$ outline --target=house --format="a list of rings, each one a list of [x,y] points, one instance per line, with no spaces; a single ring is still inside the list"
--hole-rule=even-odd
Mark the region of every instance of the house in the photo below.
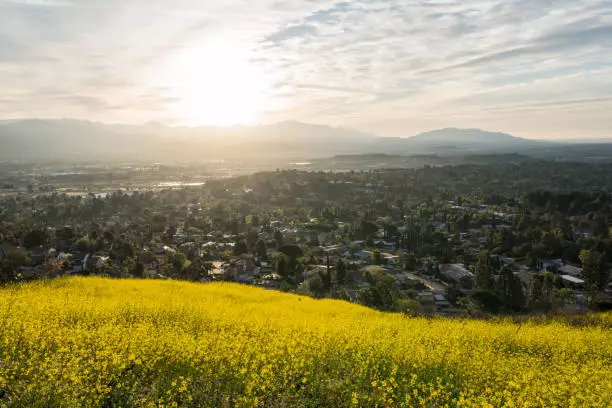
[[[148,271],[155,271],[155,272],[159,271],[160,266],[160,262],[155,254],[147,250],[145,250],[138,255],[138,261],[142,263]]]
[[[340,255],[342,259],[347,260],[352,258],[352,253],[348,250],[347,250]]]
[[[426,313],[434,313],[437,311],[437,307],[434,294],[433,292],[429,292],[423,291],[418,293],[417,297],[419,302],[423,307]]]
[[[329,245],[331,246],[327,246],[323,247],[323,251],[330,254],[337,254],[341,252],[344,248],[342,245]]]
[[[30,251],[30,257],[32,265],[35,266],[39,265],[45,262],[46,258],[47,252],[43,247],[37,247],[39,248],[35,248]]]
[[[388,250],[395,251],[396,247],[396,243],[394,242],[390,242],[382,240],[375,242],[375,246],[379,249],[384,250]]]
[[[89,256],[89,254],[83,264],[83,269],[86,270],[94,272],[103,268],[104,264],[108,261],[109,257],[97,256],[95,255]]]
[[[72,254],[64,252],[60,252],[57,256],[57,260],[60,261],[71,261],[72,259]]]
[[[541,272],[545,272],[549,271],[558,270],[563,266],[563,263],[561,259],[553,259],[551,260],[547,260],[542,262],[541,265]]]
[[[209,274],[213,279],[221,279],[223,278],[225,274],[225,270],[223,269],[224,263],[225,262],[219,261],[214,261],[209,263],[210,267]]]
[[[451,304],[443,294],[435,293],[434,294],[434,300],[437,307],[439,311],[443,311],[451,308],[452,306]]]
[[[575,277],[581,277],[583,274],[583,270],[582,268],[571,265],[564,265],[558,268],[558,272],[564,275],[567,275]]]
[[[369,259],[373,256],[373,252],[372,251],[362,250],[355,254],[355,256],[363,261],[367,261]]]
[[[443,222],[436,222],[431,225],[432,231],[433,232],[438,232],[442,233],[448,231],[448,224]]]
[[[387,253],[381,253],[381,258],[388,264],[393,266],[397,266],[400,262],[400,260],[399,256]]]
[[[465,267],[463,264],[444,264],[439,266],[439,270],[443,277],[448,281],[453,282],[459,284],[464,287],[469,287],[473,278],[473,273],[467,269]]]
[[[231,259],[229,263],[225,264],[224,272],[224,278],[240,282],[246,282],[252,280],[253,276],[259,273],[260,268],[256,266],[255,257],[251,254],[242,254]]]
[[[567,275],[561,275],[560,277],[565,285],[575,289],[580,289],[584,287],[585,281],[582,279],[569,275],[565,274]]]
[[[85,264],[89,256],[90,255],[85,253],[79,252],[76,253],[72,255],[72,264],[73,268],[72,269],[73,273],[83,272],[84,264]]]
[[[57,250],[54,248],[50,248],[47,252],[46,259],[56,259],[58,254]]]

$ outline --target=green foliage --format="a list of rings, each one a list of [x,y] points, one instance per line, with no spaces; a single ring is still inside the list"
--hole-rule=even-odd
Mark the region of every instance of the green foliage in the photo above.
[[[474,288],[482,290],[493,290],[494,283],[491,270],[490,259],[488,255],[485,251],[481,251],[479,255],[474,276]]]
[[[278,229],[274,231],[274,240],[275,240],[277,244],[277,248],[280,248],[283,244],[284,237],[283,239],[283,235]]]
[[[412,271],[416,269],[417,265],[417,259],[415,255],[413,254],[409,254],[406,256],[405,263],[405,269],[408,271]]]
[[[134,255],[134,249],[132,245],[127,241],[121,238],[114,241],[111,247],[110,253],[109,254],[111,258],[116,260],[120,262],[124,262],[128,258],[132,258]]]
[[[359,230],[362,238],[364,239],[368,239],[369,238],[373,235],[378,232],[379,228],[376,224],[370,221],[364,220],[362,220],[360,224]]]
[[[258,239],[255,246],[255,251],[257,256],[262,259],[267,259],[267,247],[265,242],[261,239]]]
[[[382,271],[373,270],[366,272],[366,279],[371,285],[367,288],[361,289],[358,293],[359,302],[365,305],[377,309],[389,311],[395,310],[396,304],[399,294],[395,279]]]
[[[477,289],[472,292],[470,296],[472,300],[478,304],[483,310],[489,313],[498,313],[501,309],[503,305],[503,301],[495,292],[488,290]]]
[[[319,298],[323,298],[327,293],[325,285],[324,280],[319,274],[315,274],[315,275],[306,281],[306,283],[308,290],[314,297]]]
[[[286,280],[288,277],[288,269],[286,265],[286,261],[284,256],[282,255],[281,255],[277,257],[276,264],[276,268],[277,274],[284,278]]]
[[[383,262],[380,250],[377,249],[373,251],[371,259],[371,264],[376,265],[382,265]]]
[[[45,244],[47,238],[45,232],[41,230],[32,230],[25,235],[23,239],[23,243],[26,248],[30,249],[35,248],[41,246]]]
[[[587,286],[595,286],[602,291],[609,279],[608,259],[603,254],[595,250],[581,250],[579,257],[582,263],[584,276]]]
[[[301,248],[299,246],[295,245],[284,245],[277,249],[282,253],[284,254],[291,259],[295,260],[303,256],[303,252]]]
[[[239,240],[239,241],[235,243],[233,250],[233,255],[236,256],[248,253],[248,248],[246,242],[243,240]]]
[[[78,251],[80,252],[87,253],[95,251],[96,247],[96,242],[91,240],[87,237],[83,237],[76,241],[76,246]]]
[[[74,239],[74,233],[72,228],[68,226],[63,226],[65,227],[58,228],[55,233],[55,234],[57,238],[65,240],[65,241],[70,242]]]
[[[29,256],[26,252],[21,251],[17,252],[10,252],[4,255],[0,261],[0,285],[12,281],[16,277],[18,269],[22,266],[28,266],[31,264],[31,260]]]
[[[144,276],[144,272],[145,268],[143,263],[139,261],[135,262],[133,267],[131,271],[131,274],[135,277],[141,278]]]
[[[425,311],[423,306],[415,299],[409,298],[402,298],[396,300],[395,309],[396,311],[412,316],[416,316],[424,314]]]
[[[336,278],[338,285],[343,285],[346,283],[346,279],[347,275],[346,266],[343,261],[342,259],[338,259],[337,263],[336,264]]]

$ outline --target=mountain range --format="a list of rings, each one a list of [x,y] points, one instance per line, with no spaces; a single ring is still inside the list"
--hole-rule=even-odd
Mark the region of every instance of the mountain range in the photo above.
[[[497,153],[520,152],[526,149],[550,147],[553,143],[524,139],[507,134],[476,129],[462,129],[450,128],[431,131],[404,138],[383,137],[350,129],[308,124],[292,121],[263,126],[239,126],[228,128],[200,127],[171,127],[156,123],[149,123],[141,126],[104,124],[93,122],[67,119],[57,120],[28,119],[22,120],[0,121],[0,160],[62,160],[85,161],[126,160],[152,160],[182,162],[214,159],[243,158],[316,158],[344,154],[378,153],[412,155],[417,154],[432,154],[449,155],[479,153]]]

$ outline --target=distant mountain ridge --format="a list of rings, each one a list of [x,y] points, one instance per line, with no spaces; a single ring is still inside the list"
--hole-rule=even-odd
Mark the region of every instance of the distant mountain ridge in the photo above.
[[[170,127],[155,122],[144,125],[118,125],[68,119],[55,120],[28,119],[0,121],[0,160],[38,160],[53,159],[87,161],[122,160],[151,160],[196,161],[200,159],[219,158],[283,157],[292,158],[308,158],[327,157],[340,154],[357,154],[372,153],[412,155],[417,154],[448,154],[476,152],[512,152],[516,148],[524,148],[544,143],[512,136],[504,133],[483,131],[479,129],[462,129],[450,128],[430,131],[406,138],[379,137],[374,134],[348,129],[290,121],[273,125],[255,126],[238,126],[226,129],[210,127]]]
[[[421,142],[462,143],[521,143],[526,142],[531,143],[535,141],[510,135],[510,134],[499,132],[491,132],[473,128],[471,129],[447,128],[435,130],[424,132],[409,138],[413,142],[417,141]]]

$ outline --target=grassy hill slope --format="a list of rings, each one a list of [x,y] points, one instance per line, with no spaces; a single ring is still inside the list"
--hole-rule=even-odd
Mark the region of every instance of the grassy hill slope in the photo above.
[[[612,400],[611,372],[612,354],[612,332],[607,315],[598,324],[578,327],[557,322],[516,324],[503,322],[409,318],[378,312],[340,301],[318,300],[231,284],[196,284],[173,282],[77,278],[14,286],[0,290],[0,406],[335,406],[493,406],[497,407],[604,406]]]

